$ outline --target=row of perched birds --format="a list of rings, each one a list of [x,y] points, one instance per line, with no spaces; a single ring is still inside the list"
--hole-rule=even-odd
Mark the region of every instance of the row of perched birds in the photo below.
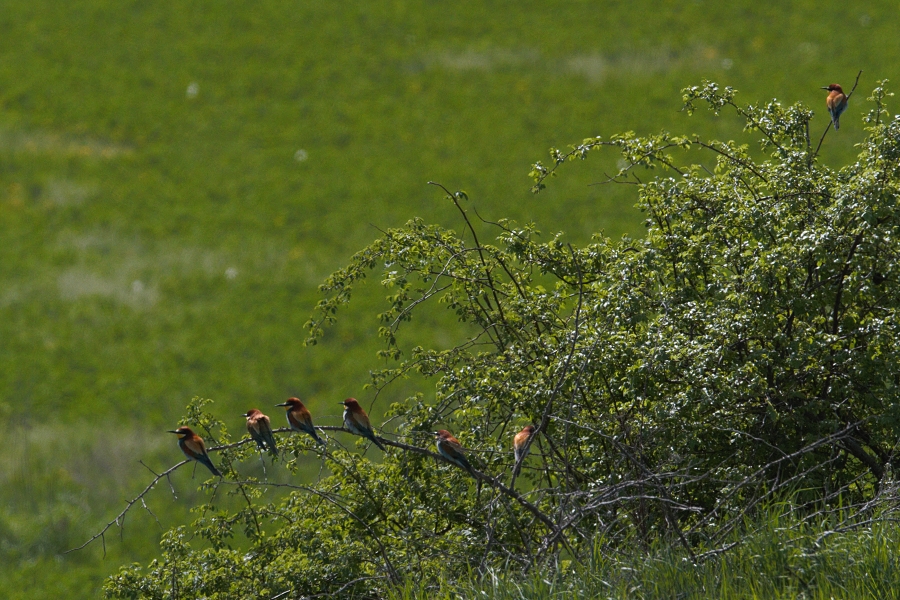
[[[384,451],[384,446],[376,437],[366,413],[355,399],[349,398],[342,402],[344,406],[343,420],[345,428],[352,433],[369,439]],[[261,451],[268,449],[273,455],[278,453],[269,418],[257,409],[252,409],[243,415],[246,419],[249,433]],[[212,463],[206,451],[204,441],[188,427],[181,427],[170,432],[179,435],[179,446],[187,458],[202,463],[215,475],[221,477],[221,473]],[[289,398],[285,403],[275,405],[286,408],[288,422],[292,430],[309,434],[320,444],[325,444],[314,428],[309,411],[298,398]],[[435,432],[437,449],[445,459],[475,475],[459,441],[447,429]],[[820,89],[828,91],[826,105],[835,129],[839,129],[839,117],[847,108],[849,98],[838,84],[831,84]],[[514,437],[514,451],[515,457],[514,478],[529,447],[529,441],[535,430],[534,426],[527,426]]]
[[[344,427],[353,434],[369,439],[384,452],[385,448],[376,436],[366,412],[354,398],[349,398],[340,403],[344,406],[343,419]],[[278,451],[269,417],[257,409],[251,409],[245,414],[247,430],[261,452],[268,450],[274,457]],[[207,452],[203,438],[195,433],[188,427],[183,426],[169,432],[179,435],[178,444],[185,456],[206,466],[215,476],[222,477],[221,473],[212,462]],[[311,414],[300,399],[294,397],[274,406],[285,407],[288,424],[291,430],[308,434],[320,444],[325,446],[325,441],[320,438],[312,422]],[[475,476],[474,470],[465,455],[464,450],[458,439],[445,429],[435,432],[437,450],[442,457]],[[535,426],[528,425],[514,436],[513,444],[515,460],[514,477],[518,474],[522,462],[530,447],[529,442],[535,431]]]

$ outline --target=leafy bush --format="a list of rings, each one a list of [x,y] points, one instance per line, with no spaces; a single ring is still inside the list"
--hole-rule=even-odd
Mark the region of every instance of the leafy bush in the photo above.
[[[217,483],[194,524],[166,534],[160,559],[147,567],[127,566],[106,585],[109,597],[290,597],[303,593],[375,597],[411,578],[424,586],[497,566],[525,568],[564,560],[585,561],[600,546],[672,540],[695,562],[724,550],[732,532],[763,502],[790,492],[799,501],[799,515],[839,510],[857,520],[892,493],[887,485],[898,435],[898,330],[900,118],[887,115],[882,84],[872,93],[867,132],[856,162],[837,171],[820,163],[809,134],[814,112],[800,104],[737,105],[734,90],[707,83],[683,91],[687,110],[703,104],[738,114],[761,147],[669,135],[592,138],[533,167],[537,192],[564,162],[607,148],[622,153],[621,171],[603,179],[610,185],[633,185],[648,221],[646,238],[614,241],[599,235],[579,249],[555,237],[542,243],[534,225],[475,222],[464,192],[443,191],[462,216],[465,235],[414,219],[404,227],[386,232],[322,285],[325,296],[309,324],[309,341],[315,344],[360,282],[376,271],[389,294],[379,329],[391,367],[372,372],[376,398],[389,394],[392,381],[414,375],[434,380],[434,391],[393,403],[386,415],[394,430],[381,464],[332,443],[324,450],[330,474],[312,485],[270,484],[237,472],[253,453],[247,442],[234,442],[200,402],[192,407],[187,422],[215,435],[226,478]],[[464,340],[444,347],[407,347],[403,334],[411,319],[435,302],[457,314]],[[449,429],[459,438],[476,470],[472,473],[452,465],[430,450],[434,429]],[[512,436],[528,423],[538,428],[520,478],[513,477]],[[308,436],[284,438],[290,468],[302,454],[317,451]],[[223,508],[219,488],[236,493],[244,507]],[[263,503],[265,486],[289,489],[285,499]],[[496,244],[481,243],[485,228],[496,231]],[[660,176],[641,181],[642,169],[661,169]]]

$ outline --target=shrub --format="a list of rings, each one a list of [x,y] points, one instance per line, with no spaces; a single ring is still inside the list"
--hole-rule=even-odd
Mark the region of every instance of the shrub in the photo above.
[[[227,487],[247,501],[242,509],[221,510],[214,495],[190,530],[181,527],[166,534],[161,559],[145,569],[127,566],[107,584],[109,597],[163,597],[177,590],[193,597],[267,596],[327,593],[373,597],[411,577],[423,584],[502,565],[524,569],[561,560],[586,560],[601,543],[673,541],[695,561],[723,550],[730,534],[760,503],[789,492],[800,502],[799,514],[835,510],[862,517],[885,492],[898,436],[898,307],[900,118],[887,115],[884,85],[875,88],[865,121],[868,134],[854,163],[837,170],[822,165],[809,133],[814,112],[800,104],[737,105],[734,90],[708,83],[683,90],[686,109],[701,105],[738,114],[760,147],[667,134],[588,139],[566,152],[553,150],[551,167],[534,164],[535,191],[566,162],[605,149],[622,153],[622,170],[604,179],[611,185],[633,185],[646,218],[647,237],[614,241],[599,235],[582,248],[556,237],[542,242],[534,225],[476,222],[465,193],[443,190],[464,224],[464,235],[414,219],[404,227],[387,231],[323,284],[324,297],[308,325],[312,344],[350,299],[355,285],[375,271],[389,292],[379,331],[392,366],[373,372],[372,386],[382,398],[396,379],[416,374],[434,382],[434,390],[392,404],[386,414],[397,435],[379,464],[331,444],[325,452],[331,475],[310,486],[285,484],[292,492],[282,501],[259,504],[264,483],[239,475],[233,467],[250,456],[249,445],[220,436],[226,479],[210,487]],[[465,341],[446,347],[404,347],[403,335],[413,317],[436,303],[457,315]],[[467,450],[473,474],[441,460],[430,449],[434,429],[451,429]],[[512,477],[511,437],[528,423],[538,428],[520,478]],[[284,442],[294,457],[313,449],[311,440],[295,436]],[[213,417],[196,406],[188,421],[216,428]],[[495,244],[482,243],[478,234],[487,225],[496,231]],[[658,169],[657,177],[639,179],[645,169]],[[188,530],[204,541],[195,549]]]

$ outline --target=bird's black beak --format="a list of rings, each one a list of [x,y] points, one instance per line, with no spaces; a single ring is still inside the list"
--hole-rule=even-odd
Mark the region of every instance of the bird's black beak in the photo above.
[[[178,434],[182,433],[176,430],[167,430],[166,432],[171,433]]]
[[[273,406],[280,407],[286,407],[290,405],[287,403],[280,403],[282,404],[277,404]]]
[[[819,88],[823,90],[829,91],[829,87],[827,86]]]

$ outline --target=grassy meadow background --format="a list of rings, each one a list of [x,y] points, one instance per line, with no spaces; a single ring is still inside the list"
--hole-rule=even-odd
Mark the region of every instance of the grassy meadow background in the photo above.
[[[753,2],[415,2],[376,0],[365,2],[177,2],[4,0],[0,8],[0,598],[96,597],[104,578],[121,564],[153,558],[162,529],[186,521],[196,493],[188,468],[174,475],[177,499],[161,484],[146,500],[161,524],[141,508],[128,515],[121,539],[117,531],[84,550],[63,556],[110,520],[152,477],[139,461],[158,471],[181,459],[171,430],[194,395],[209,398],[234,433],[244,425],[239,413],[296,395],[307,400],[318,425],[339,425],[341,399],[352,395],[371,405],[368,370],[376,368],[378,289],[363,291],[354,306],[315,348],[303,348],[304,329],[321,281],[379,233],[415,217],[460,229],[459,216],[429,179],[465,191],[483,218],[534,221],[546,235],[564,231],[566,240],[583,244],[595,233],[640,235],[643,227],[631,186],[590,186],[615,166],[615,156],[595,156],[586,165],[572,165],[539,196],[530,194],[529,164],[587,136],[670,131],[733,139],[741,134],[736,119],[680,112],[680,89],[706,78],[740,89],[739,101],[805,102],[818,112],[816,140],[826,124],[822,86],[836,81],[849,88],[858,70],[865,71],[840,130],[825,140],[822,159],[834,165],[851,158],[863,134],[860,118],[876,78],[899,81],[898,3],[795,2],[790,9]],[[453,319],[436,315],[411,324],[416,339],[435,343],[452,338]],[[395,387],[396,396],[429,389],[412,380]],[[392,399],[381,396],[371,409],[377,416]],[[310,454],[308,478],[315,477],[321,463]],[[281,424],[281,409],[266,410]]]

